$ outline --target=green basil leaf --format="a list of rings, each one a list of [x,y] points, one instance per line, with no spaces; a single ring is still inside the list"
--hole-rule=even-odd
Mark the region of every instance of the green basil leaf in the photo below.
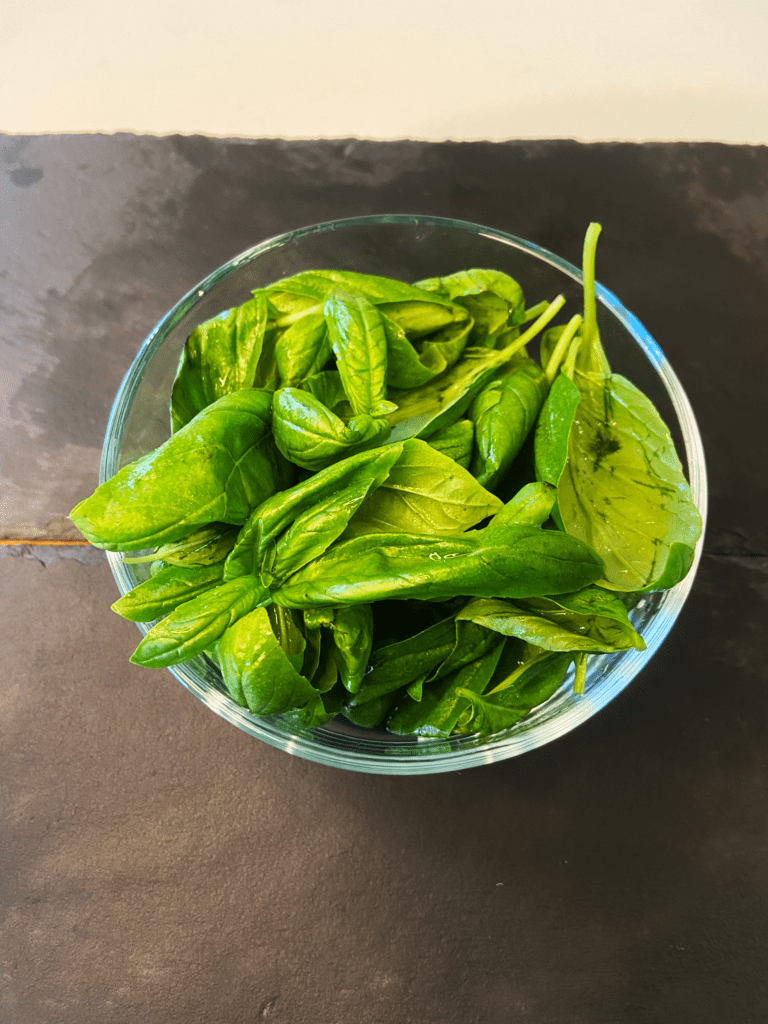
[[[217,522],[239,525],[245,522],[251,510],[276,491],[290,485],[292,471],[274,446],[270,430],[271,392],[251,389],[228,394],[207,407],[159,448],[127,466],[74,508],[70,517],[78,529],[96,547],[122,551],[151,548],[183,538],[197,526]]]
[[[471,602],[458,614],[457,619],[465,619],[506,636],[515,636],[544,650],[553,651],[581,651],[601,653],[625,650],[631,647],[644,648],[644,644],[629,624],[622,605],[624,624],[609,616],[587,615],[553,608],[551,614],[546,603],[541,600],[538,606],[534,602],[516,604],[496,599],[480,599]]]
[[[460,306],[432,301],[430,297],[424,296],[424,299],[411,299],[403,301],[383,303],[379,305],[380,312],[397,325],[413,340],[425,338],[446,327],[460,323],[471,329],[469,313]]]
[[[216,586],[223,580],[223,562],[214,565],[185,567],[173,565],[162,568],[148,579],[139,584],[112,605],[112,611],[133,622],[149,622],[166,616],[179,605]]]
[[[365,498],[350,522],[348,537],[364,534],[404,532],[445,536],[462,533],[501,509],[501,501],[484,488],[461,466],[423,441],[412,439],[403,443],[403,451],[384,482]]]
[[[320,700],[318,692],[297,670],[276,637],[266,608],[258,608],[239,619],[223,633],[216,646],[216,654],[224,682],[233,699],[250,710],[255,715],[268,716],[315,704]]]
[[[333,370],[326,370],[308,376],[301,383],[301,389],[308,392],[328,409],[336,413],[336,407],[348,403],[339,371]]]
[[[550,484],[539,482],[533,482],[523,486],[498,512],[488,525],[488,529],[512,525],[521,525],[542,526],[551,516],[557,498],[557,489]]]
[[[474,423],[468,419],[462,419],[429,436],[428,443],[431,447],[452,459],[463,468],[468,470],[470,466],[474,442]]]
[[[278,449],[287,460],[306,469],[314,471],[324,469],[334,462],[360,451],[379,446],[386,442],[390,433],[390,427],[386,420],[364,415],[355,416],[347,425],[308,392],[292,388],[283,388],[275,393],[273,409],[273,432]]]
[[[380,698],[404,687],[416,680],[425,678],[442,664],[456,647],[456,627],[454,618],[450,617],[440,621],[417,634],[404,640],[375,648],[370,658],[370,669],[365,676],[358,691],[345,705],[345,715],[354,708]]]
[[[271,497],[255,509],[241,531],[235,546],[225,565],[225,580],[244,575],[258,575],[267,549],[297,517],[345,488],[369,482],[372,488],[378,486],[386,477],[403,450],[403,444],[391,444],[381,448],[353,455],[315,474],[308,479]]]
[[[195,530],[181,540],[160,546],[156,551],[148,555],[136,557],[127,557],[122,560],[129,565],[159,560],[168,565],[185,566],[208,566],[224,560],[233,548],[238,534],[238,528],[221,523],[212,523]]]
[[[469,724],[460,731],[480,734],[484,736],[499,732],[514,725],[529,713],[556,693],[564,681],[572,656],[567,654],[555,654],[546,652],[526,662],[509,677],[492,691],[482,696],[468,688],[460,688],[458,694],[471,702],[473,711]]]
[[[349,271],[325,270],[301,272],[290,277],[279,280],[265,290],[271,302],[273,295],[304,297],[306,301],[323,301],[334,288],[340,288],[363,295],[374,304],[415,300],[451,305],[450,301],[439,296],[425,293],[422,289],[395,279]]]
[[[302,513],[276,542],[273,559],[267,570],[271,577],[269,585],[275,580],[282,581],[312,560],[320,556],[346,529],[351,519],[358,510],[374,484],[373,478],[369,477],[354,483]],[[262,580],[267,584],[262,572]]]
[[[382,313],[382,318],[387,344],[387,383],[393,388],[410,389],[426,384],[455,363],[465,348],[471,331],[472,321],[468,319],[458,323],[453,323],[420,341],[416,349],[405,333],[404,327]]]
[[[222,584],[182,604],[151,629],[143,639],[130,659],[132,663],[149,667],[167,667],[188,660],[216,642],[225,631],[240,618],[269,600],[269,594],[254,577],[243,577]]]
[[[503,378],[488,385],[474,401],[469,416],[475,421],[475,453],[471,470],[480,483],[492,489],[511,465],[534,425],[548,388],[546,376],[541,368],[534,361],[526,361],[515,368]]]
[[[458,669],[444,678],[425,687],[419,703],[409,698],[400,698],[386,722],[388,730],[398,735],[438,736],[449,737],[461,716],[471,704],[462,691],[483,692],[491,680],[505,644],[497,639],[493,646],[481,656]]]
[[[538,596],[575,591],[596,581],[603,573],[603,561],[587,546],[572,536],[526,526],[512,526],[479,530],[453,537],[415,536],[407,534],[378,534],[339,541],[320,557],[293,575],[273,595],[275,602],[293,608],[368,602],[390,598],[446,599],[459,596],[505,597],[509,598]]]
[[[534,446],[536,476],[541,480],[553,485],[558,485],[568,458],[568,442],[577,408],[581,399],[579,388],[562,371],[556,377],[543,404],[536,426]]]
[[[329,340],[337,361],[336,366],[354,414],[381,417],[397,408],[386,399],[387,355],[387,341],[382,319],[376,307],[364,297],[336,290],[329,295],[324,308]]]
[[[307,377],[321,371],[332,355],[324,314],[320,311],[305,316],[291,325],[280,335],[275,344],[275,361],[283,386],[296,386]]]
[[[468,344],[486,347],[495,347],[495,342],[501,332],[507,325],[510,310],[507,301],[492,292],[487,291],[480,294],[457,298],[456,302],[466,309],[473,321],[473,325]]]
[[[336,660],[341,680],[346,690],[353,694],[359,691],[369,663],[373,641],[373,611],[369,605],[356,605],[331,609],[319,609],[304,613],[305,622],[309,628],[325,627],[331,631],[336,653]]]
[[[193,331],[184,347],[173,386],[171,400],[171,424],[174,432],[184,426],[206,407],[226,394],[253,386],[267,326],[267,304],[263,295],[257,295],[253,299],[202,324]]]
[[[522,314],[524,307],[524,300],[522,288],[512,277],[496,270],[475,268],[460,271],[447,276],[424,279],[416,283],[416,286],[451,300],[466,296],[481,295],[489,292],[506,300],[510,315],[518,311]]]

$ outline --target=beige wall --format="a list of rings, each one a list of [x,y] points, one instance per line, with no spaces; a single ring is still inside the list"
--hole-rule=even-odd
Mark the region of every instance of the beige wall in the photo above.
[[[78,131],[202,132],[227,136],[479,138],[698,139],[768,144],[768,2],[764,0],[651,0],[647,2],[540,0],[392,0],[376,5],[360,0],[136,0],[114,5],[104,0],[0,0],[0,129],[18,133]]]

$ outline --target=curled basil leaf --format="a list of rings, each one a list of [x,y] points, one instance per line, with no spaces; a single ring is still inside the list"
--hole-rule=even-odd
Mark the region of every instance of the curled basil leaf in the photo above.
[[[253,386],[267,327],[267,304],[264,296],[259,294],[251,300],[204,323],[194,330],[185,344],[173,386],[171,400],[171,424],[174,432],[180,429],[205,408],[226,394]]]
[[[380,417],[393,411],[397,407],[386,399],[387,357],[387,341],[382,319],[376,307],[366,297],[335,290],[327,298],[324,309],[330,343],[337,360],[336,365],[353,412],[356,416],[365,415]]]
[[[287,460],[305,469],[315,471],[320,470],[349,455],[384,444],[392,431],[386,420],[365,415],[356,416],[346,424],[308,392],[292,388],[283,388],[275,393],[273,412],[273,432],[278,449]]]

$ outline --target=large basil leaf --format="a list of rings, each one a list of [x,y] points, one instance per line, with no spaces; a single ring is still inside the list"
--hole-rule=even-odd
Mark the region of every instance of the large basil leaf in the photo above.
[[[702,523],[668,430],[652,403],[624,377],[610,372],[597,327],[594,269],[599,224],[590,224],[584,243],[584,319],[559,378],[572,378],[568,385],[555,381],[562,389],[561,406],[574,405],[576,387],[579,396],[567,434],[567,457],[563,463],[565,424],[556,425],[548,414],[537,451],[538,474],[558,486],[558,512],[563,528],[591,545],[604,558],[606,568],[603,585],[614,590],[636,592],[671,587],[685,576],[693,562],[695,545],[701,535]]]
[[[316,471],[326,468],[334,462],[360,451],[379,446],[386,442],[392,430],[386,420],[363,414],[355,417],[346,424],[308,392],[292,388],[283,388],[275,393],[273,409],[273,432],[278,449],[287,460],[305,469]]]
[[[547,379],[541,367],[530,359],[514,368],[502,378],[486,386],[473,402],[470,415],[475,424],[475,452],[471,470],[480,483],[491,489],[512,464],[534,424],[548,389]]]
[[[386,399],[387,359],[387,340],[381,316],[374,305],[366,297],[335,290],[327,298],[324,309],[329,338],[344,389],[354,414],[381,417],[397,408]]]
[[[673,586],[689,571],[702,524],[669,432],[651,402],[626,379],[616,374],[602,378],[576,371],[581,397],[568,442],[568,458],[558,486],[558,505],[564,528],[596,549],[605,560],[605,585],[621,591],[639,591]]]
[[[459,534],[497,512],[501,507],[501,501],[484,488],[465,470],[449,457],[437,451],[423,441],[412,439],[403,443],[403,451],[384,482],[366,497],[350,522],[349,535],[403,532],[441,536]]]
[[[225,685],[236,702],[247,707],[254,715],[267,716],[321,703],[320,694],[297,670],[276,636],[266,609],[257,608],[237,621],[224,632],[216,646],[216,654]]]
[[[413,340],[426,338],[453,324],[461,323],[466,324],[467,328],[471,327],[469,314],[462,307],[433,301],[431,297],[424,296],[425,301],[413,299],[404,301],[383,303],[379,305],[380,312],[397,325]]]
[[[556,693],[564,681],[572,656],[567,654],[545,652],[527,661],[493,690],[482,696],[469,688],[460,688],[457,693],[471,702],[472,708],[460,718],[457,724],[457,731],[468,733],[478,733],[483,736],[490,735],[512,726]]]
[[[132,663],[149,667],[166,667],[186,661],[217,641],[224,631],[244,615],[269,601],[269,593],[255,577],[249,576],[226,582],[180,605],[147,633],[130,659]]]
[[[124,468],[73,509],[70,518],[85,537],[96,547],[120,551],[148,548],[181,539],[199,525],[217,522],[239,525],[245,522],[251,510],[276,491],[290,485],[292,472],[274,445],[270,429],[271,392],[251,389],[228,394],[210,405],[160,447]]]
[[[353,455],[315,474],[306,480],[271,497],[255,509],[240,534],[235,547],[225,564],[225,579],[231,579],[241,575],[258,574],[261,570],[264,555],[276,539],[297,517],[346,488],[369,483],[374,488],[384,480],[403,450],[403,443],[388,445],[382,448]]]
[[[526,526],[512,526],[479,530],[453,537],[417,536],[406,534],[379,534],[338,541],[319,558],[294,574],[273,595],[275,602],[292,608],[367,602],[390,598],[446,599],[458,596],[472,596],[517,598],[571,592],[596,581],[602,574],[603,562],[590,548],[571,536]]]
[[[184,566],[170,565],[161,569],[148,579],[139,584],[112,605],[112,610],[126,619],[136,622],[150,622],[168,615],[179,605],[216,586],[223,580],[223,561],[217,564],[198,566]]]
[[[174,432],[185,425],[207,406],[226,394],[253,386],[267,326],[267,304],[263,295],[257,295],[253,299],[202,324],[192,332],[184,347],[173,386],[171,400],[171,424]]]

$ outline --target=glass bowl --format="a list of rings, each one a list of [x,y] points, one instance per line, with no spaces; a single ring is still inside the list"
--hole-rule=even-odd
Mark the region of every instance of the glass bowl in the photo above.
[[[582,309],[581,270],[530,242],[488,227],[439,217],[408,215],[381,215],[346,219],[305,227],[265,241],[230,260],[182,298],[146,338],[117,394],[107,428],[100,469],[100,482],[169,438],[169,397],[181,350],[190,332],[203,321],[250,298],[251,290],[300,271],[320,268],[352,270],[411,281],[473,267],[503,270],[522,284],[528,305],[563,293],[569,301],[563,312],[569,315]],[[510,758],[554,740],[588,719],[626,687],[650,660],[674,624],[690,590],[701,552],[700,540],[693,567],[686,579],[669,591],[646,595],[631,613],[631,620],[648,645],[645,651],[632,651],[590,658],[585,694],[572,693],[572,675],[552,698],[514,726],[491,737],[405,738],[359,728],[340,717],[321,728],[296,731],[279,716],[260,720],[229,698],[216,665],[202,654],[169,671],[214,712],[258,739],[302,758],[346,769],[381,774],[422,774],[461,769]],[[604,347],[613,370],[626,376],[650,397],[670,428],[703,520],[706,516],[706,471],[700,435],[688,399],[660,348],[638,320],[606,289],[598,284],[598,321]],[[107,553],[121,595],[148,577],[148,566],[125,564],[120,553]],[[137,624],[145,634],[152,624]]]

